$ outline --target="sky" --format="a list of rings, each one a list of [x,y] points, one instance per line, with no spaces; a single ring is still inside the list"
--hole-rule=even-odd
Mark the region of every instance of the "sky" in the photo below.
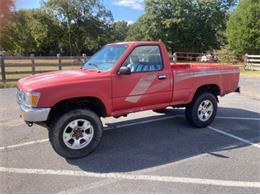
[[[135,22],[138,18],[140,16],[144,13],[144,0],[103,0],[103,2],[105,6],[108,10],[112,11],[113,16],[116,21],[119,20],[124,20],[130,23],[131,23]],[[16,0],[16,4],[15,2],[16,9],[25,9],[36,8],[40,7],[41,1],[43,0]]]

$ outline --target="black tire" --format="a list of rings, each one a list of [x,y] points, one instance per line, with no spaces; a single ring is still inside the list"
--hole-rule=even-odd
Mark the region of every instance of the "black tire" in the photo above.
[[[80,158],[86,156],[95,150],[99,144],[102,138],[103,130],[103,126],[101,121],[99,117],[93,112],[89,110],[77,109],[68,112],[64,114],[59,118],[51,124],[49,131],[49,139],[51,143],[52,146],[57,153],[63,157],[70,159]],[[68,124],[73,121],[79,119],[87,120],[91,125],[92,125],[94,134],[91,139],[89,143],[87,145],[80,149],[72,149],[67,146],[63,140],[63,133]]]
[[[202,93],[195,98],[192,103],[186,106],[185,114],[186,116],[187,121],[193,126],[198,128],[202,128],[206,127],[212,123],[216,115],[217,111],[217,100],[215,96],[213,94],[209,93]],[[199,107],[202,103],[203,102],[209,100],[212,104],[213,110],[211,114],[208,119],[200,119],[199,114]],[[206,121],[203,121],[204,120]]]
[[[163,109],[157,109],[153,110],[153,112],[158,113],[166,113],[167,111],[167,109],[165,108],[161,108]]]

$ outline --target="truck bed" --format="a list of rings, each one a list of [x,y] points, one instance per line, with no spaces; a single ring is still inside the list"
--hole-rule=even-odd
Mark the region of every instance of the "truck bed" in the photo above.
[[[235,66],[219,64],[211,65],[213,64],[171,64],[171,68],[173,75],[173,87],[174,91],[173,96],[173,105],[184,104],[191,102],[194,94],[200,86],[207,85],[216,85],[219,89],[219,93],[222,97],[226,94],[236,90],[239,80],[239,67]]]

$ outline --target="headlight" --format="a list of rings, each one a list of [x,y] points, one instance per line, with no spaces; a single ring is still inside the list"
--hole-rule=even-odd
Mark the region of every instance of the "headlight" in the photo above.
[[[31,92],[25,93],[24,91],[20,90],[19,90],[17,94],[17,97],[18,103],[29,107],[37,107],[38,101],[39,103],[40,93],[38,92]]]
[[[18,89],[17,94],[17,100],[18,104],[24,104],[25,100],[25,93],[21,90]]]

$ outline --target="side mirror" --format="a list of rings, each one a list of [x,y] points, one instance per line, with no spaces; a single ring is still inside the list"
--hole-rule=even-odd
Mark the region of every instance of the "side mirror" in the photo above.
[[[119,76],[121,74],[127,75],[131,74],[131,69],[129,67],[123,66],[121,67],[120,68],[118,72]]]

